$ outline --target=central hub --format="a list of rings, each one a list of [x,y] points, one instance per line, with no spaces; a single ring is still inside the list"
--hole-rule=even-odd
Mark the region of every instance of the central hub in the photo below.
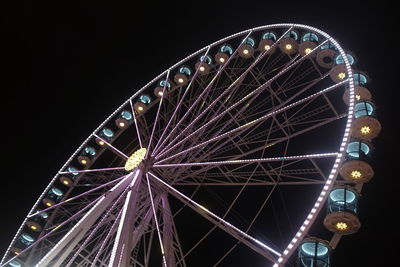
[[[130,171],[137,167],[142,161],[146,155],[147,149],[145,148],[140,148],[131,155],[127,160],[124,167],[126,171]]]

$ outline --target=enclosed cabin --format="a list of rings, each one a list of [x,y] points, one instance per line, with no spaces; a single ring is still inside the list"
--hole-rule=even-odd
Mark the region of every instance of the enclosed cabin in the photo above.
[[[192,74],[192,72],[190,68],[186,66],[181,66],[176,74],[175,73],[174,79],[175,83],[179,86],[183,86],[187,84]]]
[[[381,130],[381,124],[377,119],[376,112],[376,108],[372,101],[357,101],[354,106],[354,120],[352,125],[351,134],[354,138],[366,140],[370,140],[378,136]]]
[[[43,228],[47,221],[48,215],[48,213],[44,212],[42,212],[28,219],[26,223],[27,227],[31,230],[35,232],[41,232]]]
[[[310,54],[318,45],[319,40],[318,36],[314,33],[313,33],[307,32],[309,33],[306,33],[302,36],[300,45],[299,46],[299,52],[301,56],[304,56]],[[314,53],[310,55],[313,57],[315,57],[316,53]]]
[[[335,57],[338,53],[333,43],[329,41],[322,45],[317,53],[316,57],[316,61],[318,65],[326,69],[331,69],[334,65],[334,59]]]
[[[13,260],[9,262],[7,266],[12,267],[22,267],[22,264],[17,260]]]
[[[238,53],[239,51],[239,56],[243,58],[250,58],[252,57],[254,53],[255,41],[252,37],[247,37],[249,38],[244,39],[241,44]]]
[[[227,44],[225,44],[221,46],[215,56],[215,61],[218,62],[216,63],[221,65],[226,63],[228,60],[231,55],[232,57],[233,51],[233,50],[231,46]]]
[[[157,97],[163,97],[161,96],[166,95],[171,88],[172,86],[171,81],[167,80],[162,80],[160,81],[159,81],[158,85],[154,90],[154,95]]]
[[[345,180],[356,183],[363,183],[367,182],[374,176],[374,172],[370,164],[371,158],[371,146],[368,142],[364,141],[357,140],[353,140],[347,145],[345,160],[342,164],[340,171],[341,177]]]
[[[208,74],[211,68],[212,64],[212,59],[210,56],[206,55],[203,55],[199,57],[199,61],[195,64],[195,67],[198,72],[200,75],[204,75]]]
[[[64,171],[67,173],[62,174],[59,179],[62,184],[68,187],[71,187],[79,174],[77,171],[78,171],[78,169],[72,166],[70,166]],[[82,160],[84,160],[83,157]]]
[[[90,146],[86,146],[80,153],[80,154],[77,159],[80,164],[84,166],[87,166],[92,160],[96,155],[97,152],[96,149]]]
[[[327,267],[331,266],[330,264],[330,260],[332,249],[327,241],[314,238],[308,238],[303,240],[299,246],[298,253],[298,266],[305,267]]]
[[[354,233],[358,231],[361,225],[357,215],[358,211],[358,203],[359,195],[356,190],[349,187],[337,187],[332,189],[329,195],[327,205],[327,214],[324,220],[324,224],[327,229],[332,232],[343,235],[350,234]]]
[[[24,249],[28,247],[34,243],[36,239],[31,235],[25,232],[23,232],[18,238],[16,243],[16,247],[17,247],[23,250]]]
[[[133,115],[132,115],[131,111],[125,110],[123,110],[119,115],[117,119],[115,121],[116,126],[121,129],[123,129],[127,127],[131,123],[133,119]]]
[[[43,199],[42,201],[43,203],[46,207],[50,207],[54,205],[59,202],[62,198],[63,196],[63,192],[59,189],[55,187],[53,187],[48,191],[46,195]]]
[[[149,95],[145,94],[142,94],[138,99],[138,100],[133,106],[136,113],[139,114],[145,112],[147,110],[147,106],[152,102],[152,100]]]
[[[266,51],[267,54],[271,54],[275,52],[276,48],[276,45],[274,45],[277,39],[276,34],[273,32],[264,32],[262,35],[261,41],[259,42],[258,49],[261,51]]]
[[[284,36],[280,43],[279,47],[282,52],[288,55],[292,55],[296,53],[297,53],[299,45],[298,42],[299,38],[299,34],[297,31],[293,31],[293,30],[284,35]]]
[[[111,142],[115,135],[114,131],[109,128],[105,127],[98,134],[100,138],[96,138],[96,143],[100,145],[100,146],[104,146],[105,144],[105,142],[103,141],[110,142]]]

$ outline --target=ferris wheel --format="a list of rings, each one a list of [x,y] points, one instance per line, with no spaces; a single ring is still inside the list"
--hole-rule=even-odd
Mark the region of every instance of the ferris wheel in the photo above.
[[[342,236],[356,232],[362,226],[357,216],[359,195],[363,185],[373,177],[370,159],[373,148],[371,140],[379,134],[381,126],[376,117],[376,108],[367,87],[369,76],[355,68],[356,58],[351,52],[346,51],[328,34],[313,27],[297,24],[274,24],[242,31],[206,46],[170,67],[136,92],[99,125],[71,156],[41,194],[18,230],[1,262],[1,266],[228,266],[291,266],[331,266],[331,254]]]

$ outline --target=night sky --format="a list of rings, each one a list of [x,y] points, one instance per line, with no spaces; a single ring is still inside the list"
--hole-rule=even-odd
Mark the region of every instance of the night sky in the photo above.
[[[393,29],[396,17],[392,16],[394,7],[362,2],[336,1],[312,3],[307,1],[297,1],[293,3],[285,1],[232,1],[207,3],[202,1],[186,1],[159,4],[146,0],[141,6],[120,4],[80,3],[72,4],[69,0],[62,3],[35,1],[19,2],[0,9],[2,22],[2,62],[1,111],[3,164],[1,175],[2,187],[1,202],[0,255],[4,253],[20,224],[46,185],[75,150],[93,130],[116,108],[137,90],[164,70],[191,53],[217,40],[242,30],[268,24],[290,22],[307,24],[319,28],[332,36],[346,49],[354,52],[358,59],[357,67],[368,73],[371,79],[369,86],[378,109],[378,115],[384,129],[374,143],[376,149],[373,162],[375,177],[363,189],[359,216],[363,226],[358,233],[343,238],[334,253],[334,266],[391,266],[398,258],[397,252],[399,236],[398,209],[398,154],[397,123],[399,114],[397,107],[398,86],[393,80],[399,76],[393,66],[397,65],[399,46],[395,39],[398,29]]]

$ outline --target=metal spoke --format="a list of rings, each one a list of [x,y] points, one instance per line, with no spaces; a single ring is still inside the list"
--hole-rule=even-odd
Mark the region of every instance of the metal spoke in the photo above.
[[[224,161],[202,162],[185,163],[169,164],[156,164],[152,167],[160,168],[161,167],[171,167],[192,166],[209,166],[207,165],[213,166],[231,164],[244,164],[260,162],[271,162],[275,161],[294,160],[304,159],[319,158],[331,157],[335,157],[340,153],[334,152],[332,153],[309,154],[308,155],[286,156],[267,158],[255,159],[233,160]]]

